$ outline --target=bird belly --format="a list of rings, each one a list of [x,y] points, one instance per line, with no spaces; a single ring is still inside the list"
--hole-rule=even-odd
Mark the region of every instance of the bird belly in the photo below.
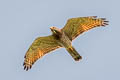
[[[63,34],[60,39],[59,44],[64,47],[68,47],[71,46],[71,41],[68,37],[67,35]]]

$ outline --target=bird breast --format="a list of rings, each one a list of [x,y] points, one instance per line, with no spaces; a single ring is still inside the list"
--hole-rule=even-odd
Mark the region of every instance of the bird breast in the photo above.
[[[59,44],[64,47],[67,47],[71,45],[71,41],[67,35],[63,32],[61,37],[60,38]]]

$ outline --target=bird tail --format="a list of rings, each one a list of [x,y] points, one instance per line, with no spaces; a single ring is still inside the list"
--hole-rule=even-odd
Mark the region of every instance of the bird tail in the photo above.
[[[78,60],[82,59],[82,55],[81,57],[80,54],[76,51],[74,47],[70,47],[65,49],[67,49],[67,50],[73,58],[75,61],[80,61]]]

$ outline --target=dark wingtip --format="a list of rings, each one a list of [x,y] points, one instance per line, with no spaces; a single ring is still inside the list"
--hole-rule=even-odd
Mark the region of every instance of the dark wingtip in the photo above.
[[[24,70],[28,71],[30,68],[26,66],[24,66]]]
[[[101,18],[102,20],[106,20],[106,18]]]
[[[102,25],[100,25],[105,27],[106,25],[110,25],[108,23],[110,22],[105,20],[107,19],[105,18],[101,18],[102,20]]]
[[[26,66],[24,66],[24,71],[26,68]]]
[[[28,71],[28,70],[32,68],[32,65],[28,65],[24,62],[23,64],[24,68],[24,70]]]

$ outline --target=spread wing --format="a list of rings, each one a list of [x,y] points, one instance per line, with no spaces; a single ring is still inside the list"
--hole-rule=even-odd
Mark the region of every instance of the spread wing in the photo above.
[[[61,47],[57,42],[57,41],[52,35],[50,36],[44,37],[40,37],[35,40],[30,47],[27,52],[25,56],[24,65],[23,63],[24,67],[24,68],[26,71],[32,67],[32,66],[36,61],[37,60],[47,53]]]
[[[65,35],[69,35],[68,36],[71,40],[75,39],[78,35],[86,31],[88,31],[88,30],[96,27],[108,25],[108,21],[105,20],[105,18],[96,18],[96,16],[92,16],[88,17],[84,17],[72,18],[68,20],[66,24],[62,30],[63,31],[67,34]]]

